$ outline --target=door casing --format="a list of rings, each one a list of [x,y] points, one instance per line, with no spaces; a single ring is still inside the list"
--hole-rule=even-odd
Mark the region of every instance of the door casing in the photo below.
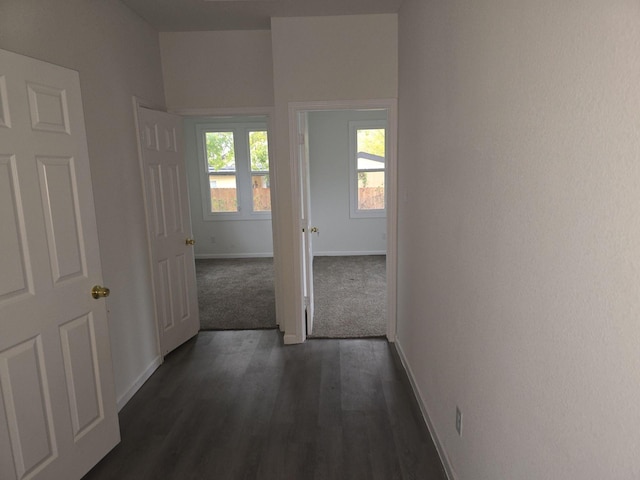
[[[278,176],[274,150],[276,143],[277,132],[274,127],[275,108],[271,107],[228,107],[210,108],[192,108],[172,109],[168,112],[185,117],[250,117],[254,116],[263,117],[266,122],[269,138],[268,146],[270,159],[269,170],[271,189],[271,226],[275,275],[276,319],[279,330],[284,332],[285,324],[281,321],[282,299],[282,294],[285,290],[283,283],[283,277],[279,268],[278,256],[281,251],[280,242],[281,234],[277,227],[279,213],[277,207],[278,186],[277,181]]]
[[[305,133],[300,131],[300,116],[312,111],[345,110],[366,110],[381,109],[387,111],[387,146],[388,150],[387,157],[387,252],[386,261],[387,283],[387,324],[386,335],[389,342],[394,342],[396,337],[397,285],[397,123],[397,99],[372,99],[365,100],[328,101],[314,102],[292,102],[288,103],[289,137],[289,146],[291,157],[291,172],[293,196],[295,200],[293,205],[295,221],[298,227],[295,232],[298,236],[302,226],[300,220],[303,216],[301,211],[302,205],[302,175],[299,143],[300,135]],[[285,331],[285,344],[301,343],[306,340],[304,254],[300,240],[297,235],[293,242],[294,250],[293,254],[294,262],[295,310],[299,316],[293,327],[293,331]]]

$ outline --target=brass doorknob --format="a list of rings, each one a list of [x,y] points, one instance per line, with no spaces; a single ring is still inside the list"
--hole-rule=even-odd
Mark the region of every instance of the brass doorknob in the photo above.
[[[319,231],[320,230],[316,227],[311,227],[310,230],[311,233],[318,233]]]
[[[108,297],[110,293],[110,289],[99,285],[97,285],[92,288],[91,293],[94,299],[98,299],[102,297]]]
[[[187,238],[185,241],[185,244],[191,246],[195,245],[196,242],[195,239],[191,238]]]

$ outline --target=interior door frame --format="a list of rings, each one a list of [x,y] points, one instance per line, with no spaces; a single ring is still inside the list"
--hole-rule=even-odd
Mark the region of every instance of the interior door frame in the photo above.
[[[162,111],[167,111],[163,107],[139,97],[133,96],[134,123],[136,134],[136,138],[141,178],[141,189],[145,211],[145,228],[147,240],[147,253],[149,269],[148,271],[152,285],[152,301],[153,305],[156,346],[157,356],[153,363],[152,368],[148,369],[146,373],[150,376],[157,367],[164,362],[164,355],[162,355],[162,346],[161,335],[158,320],[158,314],[153,271],[153,258],[151,240],[151,234],[146,219],[149,215],[148,210],[146,190],[145,182],[144,178],[145,172],[143,152],[143,140],[140,135],[139,109],[144,108]]]
[[[277,256],[281,250],[280,247],[280,233],[277,227],[278,223],[278,211],[276,207],[277,189],[277,177],[275,155],[275,149],[277,133],[274,127],[275,107],[219,107],[217,108],[191,108],[169,109],[168,112],[179,116],[195,118],[200,117],[226,117],[249,116],[259,116],[264,117],[267,124],[267,129],[269,133],[268,145],[269,155],[269,169],[271,192],[271,228],[273,243],[273,252],[275,272],[274,284],[275,288],[276,306],[276,320],[280,331],[284,332],[285,327],[284,322],[280,321],[279,310],[282,308],[279,300],[284,289],[283,284],[283,278],[278,269]]]
[[[313,101],[289,102],[288,107],[289,133],[289,147],[291,158],[291,180],[294,202],[294,210],[296,225],[300,227],[302,201],[299,138],[300,140],[299,121],[300,115],[315,111],[348,110],[368,110],[381,109],[387,111],[387,164],[386,168],[387,196],[386,221],[387,243],[386,266],[387,294],[387,310],[386,335],[389,342],[395,342],[397,319],[397,143],[397,128],[398,124],[397,99],[369,99],[363,100]],[[295,311],[300,314],[295,326],[295,330],[286,343],[303,343],[306,339],[306,327],[304,297],[303,256],[300,242],[296,239],[294,246],[294,267],[296,292],[295,299]]]
[[[301,227],[298,233],[300,235],[302,259],[301,259],[303,271],[302,277],[306,327],[305,336],[313,333],[314,308],[313,263],[313,239],[310,197],[309,143],[308,132],[308,111],[302,111],[297,115],[298,125],[298,132],[304,136],[298,138],[297,146],[298,150],[299,185],[301,194],[301,203],[300,208],[301,218],[299,219]]]

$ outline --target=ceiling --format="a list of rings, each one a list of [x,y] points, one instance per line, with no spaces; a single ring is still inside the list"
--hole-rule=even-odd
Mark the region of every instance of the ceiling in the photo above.
[[[120,0],[159,31],[196,31],[219,30],[259,30],[270,29],[270,17],[312,16],[395,13],[399,10],[402,0]]]

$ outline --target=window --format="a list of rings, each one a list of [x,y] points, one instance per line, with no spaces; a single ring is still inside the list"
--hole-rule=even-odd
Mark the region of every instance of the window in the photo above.
[[[252,122],[248,123],[213,123],[199,124],[196,129],[199,140],[198,146],[201,162],[204,220],[269,218],[271,209],[271,198],[269,172],[268,134],[265,122]]]
[[[236,165],[235,156],[234,135],[234,131],[223,131],[219,132],[211,131],[204,132],[205,140],[205,148],[207,164],[210,195],[210,210],[212,213],[221,212],[238,212],[237,184]]]
[[[271,210],[271,204],[269,174],[268,141],[266,129],[259,131],[249,131],[249,148],[253,207],[253,211],[262,212]]]
[[[350,206],[352,218],[378,217],[385,217],[386,199],[385,183],[386,171],[386,121],[355,121],[349,122],[350,136],[350,189],[351,197]]]

